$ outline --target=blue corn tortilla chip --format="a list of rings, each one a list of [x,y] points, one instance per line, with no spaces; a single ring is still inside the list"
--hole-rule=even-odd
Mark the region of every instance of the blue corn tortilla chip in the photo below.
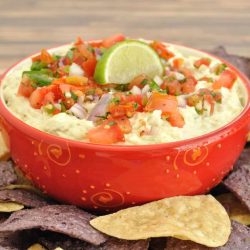
[[[69,249],[80,250],[147,250],[148,248],[149,240],[132,241],[120,240],[112,238],[109,238],[105,243],[98,246],[95,246],[85,242],[75,239],[69,237],[65,237],[64,235],[48,232],[42,233],[44,232],[39,232],[40,237],[38,237],[37,242],[45,247],[49,250],[53,250],[57,247],[59,247],[65,250]]]
[[[210,248],[190,241],[181,240],[174,238],[170,238],[167,242],[166,247],[164,250],[212,250],[249,250],[250,248],[250,228],[239,223],[232,221],[232,231],[228,241],[224,246],[214,248]]]
[[[15,183],[17,180],[17,175],[15,173],[13,166],[11,162],[0,162],[0,187],[1,187]]]
[[[13,213],[5,222],[1,224],[0,232],[14,232],[22,230],[34,229],[38,229],[61,233],[69,236],[75,238],[85,241],[94,245],[99,245],[107,241],[107,237],[90,226],[89,221],[96,217],[82,210],[70,205],[50,205],[39,208],[27,209]]]
[[[52,203],[53,202],[45,199],[45,198],[38,195],[32,192],[26,190],[16,189],[14,190],[1,190],[0,193],[0,201],[9,202],[16,202],[25,206],[33,208],[40,207],[48,205]]]
[[[250,165],[245,164],[240,166],[227,177],[223,182],[227,189],[229,189],[248,209],[250,212]]]

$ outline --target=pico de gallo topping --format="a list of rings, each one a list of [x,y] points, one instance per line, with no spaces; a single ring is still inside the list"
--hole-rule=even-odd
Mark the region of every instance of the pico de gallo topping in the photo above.
[[[53,116],[63,112],[81,119],[91,120],[96,126],[88,131],[87,137],[90,142],[95,143],[111,144],[124,141],[124,136],[132,131],[133,127],[130,120],[138,113],[145,112],[161,111],[161,118],[174,127],[182,128],[185,124],[185,120],[179,108],[193,107],[199,115],[208,114],[212,116],[216,105],[222,102],[221,87],[231,89],[236,79],[235,73],[224,64],[219,64],[210,70],[215,77],[208,75],[198,79],[194,74],[204,67],[211,67],[211,58],[198,58],[190,68],[185,63],[185,59],[174,54],[165,44],[155,41],[149,44],[155,51],[161,59],[165,74],[151,78],[145,74],[139,75],[126,84],[111,83],[99,84],[94,79],[95,66],[107,49],[127,38],[123,35],[119,34],[97,42],[86,42],[79,37],[64,56],[52,54],[43,48],[40,54],[32,58],[31,70],[23,72],[17,95],[27,97],[32,107]],[[207,88],[196,89],[199,81],[203,81],[209,84]],[[94,104],[90,110],[85,105],[90,103]]]

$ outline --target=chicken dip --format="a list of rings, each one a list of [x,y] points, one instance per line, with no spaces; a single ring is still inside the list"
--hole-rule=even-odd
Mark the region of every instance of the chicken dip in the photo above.
[[[10,111],[17,117],[29,125],[47,133],[70,139],[87,142],[103,144],[115,144],[138,145],[172,142],[195,137],[211,132],[227,124],[239,115],[244,108],[246,97],[245,87],[235,72],[224,63],[204,53],[178,46],[171,45],[155,41],[135,40],[128,39],[122,35],[116,35],[97,42],[86,42],[79,38],[74,44],[47,51],[43,49],[40,54],[23,61],[9,71],[2,83],[1,95]]]

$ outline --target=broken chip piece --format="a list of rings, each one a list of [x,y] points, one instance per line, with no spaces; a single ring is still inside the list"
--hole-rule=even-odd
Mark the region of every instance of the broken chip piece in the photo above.
[[[17,181],[17,177],[14,170],[11,162],[0,162],[0,187],[12,184],[16,182]]]
[[[23,205],[27,207],[31,207],[32,208],[45,206],[50,204],[50,202],[45,199],[46,198],[41,197],[36,194],[25,190],[20,190],[16,189],[14,190],[1,190],[0,193],[0,201],[9,202],[16,202]]]
[[[225,179],[224,184],[231,192],[235,194],[235,195],[248,209],[250,212],[250,165],[245,164],[240,166]]]
[[[168,198],[140,206],[125,209],[109,215],[98,217],[90,221],[91,225],[102,232],[108,235],[122,239],[133,240],[146,239],[152,237],[165,237],[170,236],[182,239],[188,239],[201,244],[212,247],[216,247],[224,245],[227,241],[230,234],[231,226],[227,212],[219,202],[215,198],[210,195],[202,195],[198,196],[181,196]]]
[[[42,245],[35,243],[37,244],[34,244],[27,249],[28,250],[45,250],[47,249],[42,246]]]
[[[216,197],[215,198],[224,206],[228,213],[231,220],[233,220],[245,225],[250,225],[250,213],[248,209],[231,193],[225,193],[227,194],[222,194]]]
[[[3,223],[2,223],[0,228],[0,232],[14,232],[20,230],[39,228],[45,230],[62,233],[67,235],[90,243],[95,245],[99,245],[103,243],[107,240],[107,237],[90,226],[89,221],[96,217],[82,210],[70,205],[50,205],[39,208],[28,209],[14,213]]]
[[[25,207],[21,204],[20,204],[12,202],[1,202],[0,200],[0,212],[13,212],[18,211],[23,209]]]
[[[247,227],[239,223],[233,221],[232,224],[232,231],[228,241],[224,246],[213,248],[213,250],[249,250],[250,248],[250,228]],[[210,250],[211,248],[203,246],[199,244],[190,241],[175,239],[176,238],[172,238],[167,241],[166,247],[164,250],[194,250]]]

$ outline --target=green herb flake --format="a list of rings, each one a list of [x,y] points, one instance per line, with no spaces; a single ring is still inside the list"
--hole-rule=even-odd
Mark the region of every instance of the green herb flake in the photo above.
[[[140,84],[144,86],[147,84],[148,84],[148,79],[143,79]]]
[[[114,97],[111,101],[112,103],[119,104],[120,102],[120,98],[118,97]]]
[[[227,67],[227,65],[223,63],[219,65],[216,67],[215,73],[216,75],[220,75]]]
[[[71,93],[71,98],[75,101],[79,100],[78,99],[78,97],[73,91],[69,92]]]
[[[111,121],[107,124],[110,126],[113,126],[117,124],[115,121]]]
[[[161,90],[157,83],[153,80],[152,81],[149,86],[150,86],[151,91],[152,90],[155,90],[160,91]]]
[[[135,110],[137,110],[139,106],[138,103],[135,102],[133,105]]]

